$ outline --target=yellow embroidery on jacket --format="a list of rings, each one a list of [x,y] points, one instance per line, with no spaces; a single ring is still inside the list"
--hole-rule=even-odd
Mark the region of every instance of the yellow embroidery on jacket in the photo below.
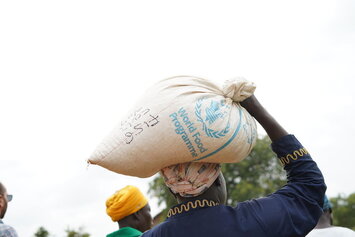
[[[292,154],[288,154],[284,157],[280,157],[280,161],[283,166],[290,163],[291,159],[294,160],[296,160],[305,155],[309,154],[307,150],[305,148],[301,148],[299,149],[294,151]]]
[[[169,217],[177,214],[177,213],[181,214],[180,213],[189,211],[190,209],[194,209],[198,207],[203,207],[208,206],[210,207],[219,205],[219,203],[211,200],[209,200],[203,199],[205,200],[200,200],[190,201],[184,204],[181,204],[181,205],[170,209],[167,215],[167,217]]]

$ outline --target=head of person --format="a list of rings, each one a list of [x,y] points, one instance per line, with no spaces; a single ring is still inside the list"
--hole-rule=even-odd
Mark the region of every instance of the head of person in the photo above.
[[[226,183],[222,173],[220,164],[212,163],[190,162],[170,166],[161,170],[161,174],[163,177],[166,184],[179,203],[180,203],[196,199],[204,199],[216,201],[220,204],[225,204],[227,199]]]
[[[318,229],[327,228],[332,226],[333,224],[332,209],[332,205],[327,197],[328,196],[324,196],[324,200],[322,210],[323,208],[323,212],[319,219],[317,224],[315,228]]]
[[[12,195],[10,195],[8,194],[6,189],[4,185],[0,182],[0,219],[3,219],[7,210],[8,201],[9,203],[12,199]]]
[[[333,224],[332,209],[332,205],[330,201],[329,200],[325,194],[324,199],[323,206],[322,210],[323,208],[323,213],[321,217],[325,223],[329,223],[329,225],[331,225]]]
[[[113,222],[118,222],[120,228],[126,227],[130,227],[138,230],[142,232],[146,231],[152,227],[152,217],[150,213],[150,207],[148,202],[144,195],[140,191],[136,186],[128,185],[115,193],[107,199],[106,204],[106,212],[111,218]]]

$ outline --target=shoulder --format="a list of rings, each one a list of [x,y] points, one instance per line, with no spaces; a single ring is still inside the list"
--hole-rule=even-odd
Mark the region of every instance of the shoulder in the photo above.
[[[334,226],[333,227],[318,229],[314,229],[306,236],[309,237],[319,237],[317,236],[323,237],[338,236],[351,237],[355,237],[355,232],[352,230],[344,227]]]
[[[16,230],[11,226],[5,224],[1,224],[0,227],[0,229],[1,237],[3,236],[6,237],[18,237]]]
[[[353,235],[351,236],[355,236],[355,232],[352,230],[348,228],[338,226],[334,226],[329,228],[330,230],[331,228],[334,232],[335,233],[351,234]]]
[[[146,237],[161,236],[165,236],[160,234],[162,233],[162,232],[165,228],[167,224],[167,221],[165,221],[157,225],[151,229],[143,233],[141,237]]]

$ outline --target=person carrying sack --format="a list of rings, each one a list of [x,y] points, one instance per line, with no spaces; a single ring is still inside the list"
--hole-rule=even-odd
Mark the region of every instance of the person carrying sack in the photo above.
[[[287,184],[277,191],[269,196],[239,203],[236,207],[226,206],[226,184],[219,164],[203,163],[185,163],[170,166],[161,170],[163,178],[179,204],[170,208],[167,220],[143,234],[142,237],[191,237],[196,236],[211,237],[224,236],[222,237],[264,236],[287,237],[304,236],[313,229],[322,213],[323,199],[326,190],[326,186],[321,172],[309,153],[293,135],[287,133],[285,129],[273,118],[259,102],[254,95],[239,103],[263,126],[272,142],[272,149],[277,155],[287,174]]]

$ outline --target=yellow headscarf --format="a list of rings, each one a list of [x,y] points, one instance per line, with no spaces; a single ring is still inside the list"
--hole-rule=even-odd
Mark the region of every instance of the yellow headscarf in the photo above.
[[[107,199],[106,204],[106,212],[111,218],[114,222],[118,221],[125,217],[130,215],[138,211],[144,207],[148,202],[148,201],[136,186],[129,185],[118,191],[109,198]]]

